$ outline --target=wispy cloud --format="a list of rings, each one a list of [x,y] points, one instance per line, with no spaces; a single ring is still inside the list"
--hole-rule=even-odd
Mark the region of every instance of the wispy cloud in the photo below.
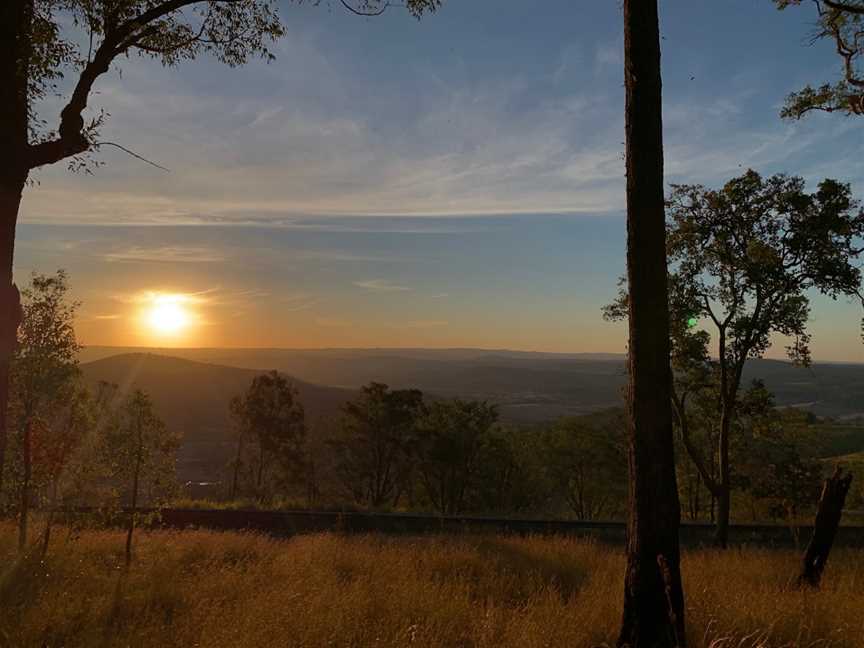
[[[399,284],[387,279],[370,279],[366,280],[352,282],[354,286],[361,288],[370,292],[390,292],[411,291],[412,288]]]
[[[91,315],[85,315],[83,319],[87,319],[97,321],[104,321],[117,320],[122,318],[122,315],[118,314],[95,314]]]
[[[148,248],[138,246],[104,253],[103,258],[110,262],[164,263],[214,263],[224,261],[224,255],[210,249],[201,247],[165,246]]]
[[[285,312],[298,312],[307,310],[320,303],[321,300],[311,296],[301,293],[300,294],[283,296],[277,301],[285,304],[285,308],[281,309]]]

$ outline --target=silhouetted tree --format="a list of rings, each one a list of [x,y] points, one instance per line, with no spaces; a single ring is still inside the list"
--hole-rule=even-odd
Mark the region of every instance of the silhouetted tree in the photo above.
[[[549,478],[540,430],[530,427],[495,426],[486,437],[477,476],[478,486],[477,507],[484,511],[507,513],[530,511],[535,514],[539,511],[545,511],[553,498],[553,486]]]
[[[808,84],[802,89],[789,95],[781,111],[781,117],[789,119],[798,119],[812,111],[839,112],[848,115],[864,115],[864,72],[861,68],[861,63],[864,58],[864,0],[813,0],[818,16],[818,28],[813,40],[830,40],[842,62],[842,79],[833,83],[825,83],[816,88]],[[773,0],[781,10],[793,5],[800,5],[802,0]]]
[[[99,417],[96,403],[87,387],[76,381],[63,386],[57,394],[53,409],[43,429],[45,434],[35,436],[34,463],[40,474],[40,480],[49,491],[47,499],[49,509],[43,534],[42,555],[46,556],[56,512],[62,497],[61,489],[64,482],[74,481],[86,468],[81,465],[81,461],[88,462],[89,457],[83,456],[81,451],[87,440],[87,436],[94,431]]]
[[[767,504],[767,513],[773,518],[785,520],[789,525],[797,542],[798,534],[798,515],[803,509],[811,507],[819,488],[822,472],[822,463],[802,453],[802,447],[812,448],[817,445],[808,427],[798,424],[792,417],[774,407],[773,396],[760,380],[740,394],[736,421],[736,428],[732,444],[733,468],[732,482],[734,487],[750,494],[752,501]]]
[[[580,520],[594,520],[621,511],[626,491],[624,484],[626,479],[624,437],[621,427],[593,425],[578,419],[563,419],[543,435],[545,464],[556,493],[562,496],[573,514]]]
[[[130,54],[153,58],[167,67],[208,54],[233,68],[254,57],[273,59],[269,44],[284,33],[273,0],[4,0],[0,4],[0,445],[5,444],[9,368],[15,345],[15,335],[21,316],[18,291],[12,282],[15,232],[23,190],[33,169],[66,160],[71,169],[87,168],[86,154],[110,143],[98,141],[98,131],[105,118],[104,113],[87,120],[84,114],[98,79]],[[73,88],[54,129],[46,128],[47,120],[36,112],[37,105],[45,96],[56,91],[56,82],[62,77],[73,79]],[[390,4],[384,0],[340,0],[341,4],[355,13],[373,15],[383,12]],[[409,0],[400,4],[417,17],[440,6],[440,0]]]
[[[825,480],[818,504],[813,533],[804,555],[797,581],[798,587],[806,586],[818,588],[839,526],[845,502],[853,477],[851,473],[843,476],[842,469],[838,466],[832,476]]]
[[[716,376],[719,395],[718,428],[718,474],[716,479],[702,469],[703,480],[718,500],[717,541],[724,547],[727,541],[731,494],[730,436],[736,416],[744,366],[749,358],[760,357],[770,347],[772,334],[777,333],[793,338],[786,350],[793,361],[806,365],[810,362],[807,325],[809,310],[807,291],[815,290],[833,297],[858,295],[861,275],[854,262],[862,250],[856,246],[864,231],[864,213],[859,211],[848,186],[826,179],[815,194],[806,194],[803,179],[778,175],[764,181],[758,173],[750,171],[726,184],[721,191],[711,191],[699,186],[675,186],[670,201],[669,253],[675,266],[673,282],[682,303],[689,303],[689,318],[705,318],[716,331]],[[708,337],[689,338],[708,345]],[[686,426],[682,428],[687,446]]]
[[[275,461],[283,479],[299,479],[302,465],[302,448],[306,433],[305,412],[298,398],[297,392],[287,377],[277,372],[273,371],[254,378],[251,385],[242,397],[232,400],[231,408],[239,429],[243,431],[238,440],[238,465],[243,459],[241,442],[247,437],[246,450],[252,454],[250,465],[254,489],[257,497],[262,500],[273,492],[266,485],[269,470]]]
[[[618,645],[639,648],[685,645],[684,608],[679,566],[679,538],[680,511],[676,479],[670,393],[669,322],[666,270],[660,42],[657,0],[623,0],[627,187],[627,273],[630,295],[628,361],[629,385],[627,399],[629,437],[628,458],[630,479],[624,609]]]
[[[669,202],[670,215],[668,246],[673,269],[669,278],[672,312],[673,357],[676,373],[671,395],[685,447],[699,470],[705,484],[717,500],[717,541],[723,547],[727,543],[732,484],[730,445],[738,410],[741,382],[747,359],[761,357],[770,346],[772,334],[783,334],[792,340],[786,351],[794,363],[809,364],[808,290],[835,297],[859,295],[860,273],[854,262],[863,249],[857,246],[864,231],[864,214],[852,198],[850,187],[832,180],[822,180],[816,193],[806,194],[803,179],[778,175],[765,179],[751,170],[715,191],[699,186],[675,185]],[[686,398],[708,388],[716,389],[717,474],[691,441]],[[607,311],[607,317],[620,317],[627,309],[627,293],[623,293]],[[716,360],[709,358],[710,334],[695,324],[704,320],[716,333]]]
[[[113,424],[106,429],[102,449],[104,459],[110,466],[109,473],[117,483],[125,483],[125,491],[129,505],[125,557],[127,567],[131,564],[133,545],[133,536],[139,517],[139,508],[146,493],[146,501],[151,506],[158,504],[162,497],[171,494],[176,481],[176,453],[179,443],[179,437],[168,429],[155,412],[150,397],[141,390],[135,390],[125,397],[116,409]]]
[[[498,421],[498,412],[495,406],[485,402],[457,400],[430,403],[418,424],[417,469],[426,495],[441,515],[451,515],[465,511],[477,487],[485,450],[493,428]]]
[[[376,507],[396,502],[407,486],[413,465],[417,435],[417,423],[424,410],[423,395],[419,390],[389,390],[387,385],[373,382],[363,388],[361,397],[344,405],[339,432],[330,442],[336,456],[336,472],[343,485],[356,502]]]
[[[238,494],[240,472],[243,460],[245,443],[249,432],[248,427],[244,413],[244,406],[242,396],[235,396],[229,403],[229,413],[232,423],[236,444],[236,450],[234,459],[231,463],[232,477],[231,489],[229,495],[232,500],[237,498]]]
[[[68,283],[66,274],[62,270],[53,275],[33,275],[31,283],[23,292],[23,305],[24,317],[19,333],[19,342],[13,365],[14,416],[20,448],[19,549],[23,550],[27,540],[29,510],[33,494],[33,440],[36,430],[45,431],[50,425],[50,420],[76,380],[78,371],[77,355],[80,348],[75,338],[74,319],[78,304],[68,300]]]

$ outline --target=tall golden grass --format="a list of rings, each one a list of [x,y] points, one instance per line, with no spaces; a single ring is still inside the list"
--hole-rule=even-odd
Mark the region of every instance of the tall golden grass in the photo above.
[[[13,527],[0,525],[0,647],[180,646],[190,647],[390,647],[415,646],[515,648],[612,646],[621,616],[623,558],[619,549],[566,538],[466,537],[389,538],[312,535],[281,541],[255,535],[201,531],[141,533],[130,571],[123,569],[123,536],[116,531],[86,532],[74,538],[59,530],[44,562],[16,560]],[[687,597],[688,631],[691,646],[719,648],[864,646],[864,551],[838,550],[831,558],[822,592],[792,592],[785,587],[797,564],[796,552],[744,549],[724,552],[704,550],[685,552],[683,565]]]

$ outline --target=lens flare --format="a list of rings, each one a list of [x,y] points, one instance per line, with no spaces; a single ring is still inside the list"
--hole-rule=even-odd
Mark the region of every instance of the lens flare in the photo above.
[[[161,337],[177,336],[183,333],[190,325],[193,315],[189,308],[189,300],[187,296],[180,294],[152,294],[143,313],[143,321],[152,334]]]

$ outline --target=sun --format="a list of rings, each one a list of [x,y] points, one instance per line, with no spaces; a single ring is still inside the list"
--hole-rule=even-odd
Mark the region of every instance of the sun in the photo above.
[[[192,316],[187,306],[185,296],[181,295],[161,294],[153,297],[151,303],[144,312],[144,320],[147,326],[153,334],[160,336],[176,336],[184,332],[191,322]]]

